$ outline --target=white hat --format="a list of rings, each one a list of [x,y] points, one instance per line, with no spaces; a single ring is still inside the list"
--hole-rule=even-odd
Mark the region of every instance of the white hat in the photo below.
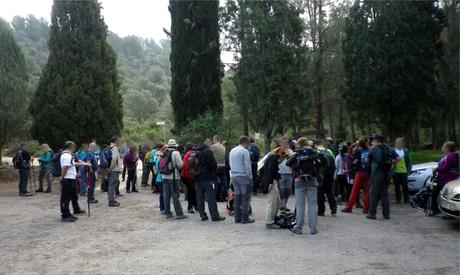
[[[179,145],[177,144],[175,139],[171,139],[169,140],[167,145],[169,146],[167,147],[176,147]]]

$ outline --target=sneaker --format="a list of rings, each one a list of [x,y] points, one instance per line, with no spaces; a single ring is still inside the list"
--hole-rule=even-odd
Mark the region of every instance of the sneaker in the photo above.
[[[75,211],[74,210],[74,215],[77,215],[84,214],[87,212],[85,210],[79,209]]]
[[[343,208],[341,211],[343,213],[352,213],[352,209],[347,208]]]
[[[203,216],[205,217],[201,217],[201,221],[207,221],[209,219],[208,216]]]
[[[314,235],[318,233],[318,230],[316,229],[313,230],[312,231],[311,229],[310,234]]]
[[[188,217],[182,214],[182,215],[176,217],[177,220],[185,219],[188,218]]]
[[[244,224],[248,224],[255,223],[255,220],[253,219],[248,219],[246,220],[242,220],[241,223]]]
[[[302,231],[298,229],[294,228],[290,228],[289,231],[295,234],[299,234],[298,235],[302,234]]]
[[[192,209],[188,209],[187,211],[189,214],[193,214],[196,212]]]
[[[40,192],[44,192],[45,191],[41,188],[40,188],[35,191],[36,193]]]
[[[121,204],[117,201],[113,201],[108,203],[110,204],[107,206],[112,207],[119,207],[120,205]]]
[[[218,216],[220,217],[216,218],[211,219],[213,220],[211,221],[216,222],[224,221],[225,219],[225,217]]]
[[[75,222],[76,220],[70,217],[65,217],[67,218],[61,218],[61,222]]]
[[[280,229],[280,226],[274,223],[270,224],[267,224],[265,225],[266,229]]]
[[[374,220],[377,218],[375,217],[377,216],[373,215],[370,214],[365,217],[368,219]]]

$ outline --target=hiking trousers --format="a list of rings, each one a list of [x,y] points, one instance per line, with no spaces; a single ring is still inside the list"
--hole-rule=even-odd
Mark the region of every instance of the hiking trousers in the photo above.
[[[318,209],[317,198],[318,185],[315,178],[307,181],[306,186],[300,187],[295,188],[296,212],[296,224],[294,228],[296,230],[302,231],[303,226],[305,222],[305,214],[306,200],[308,207],[308,222],[311,233],[317,230],[317,207]]]
[[[370,193],[369,195],[370,181],[370,174],[365,172],[357,172],[355,176],[355,180],[353,184],[351,194],[346,206],[346,209],[352,209],[359,197],[359,194],[362,187],[364,188],[364,200],[363,211],[366,212],[369,208],[369,199]]]
[[[333,175],[329,175],[331,176],[326,176],[323,178],[323,182],[321,186],[318,188],[317,193],[318,199],[317,197],[318,205],[318,214],[323,215],[325,212],[325,195],[327,198],[328,202],[331,212],[331,214],[336,214],[337,210],[337,204],[334,196],[333,193],[332,187],[333,183]]]
[[[265,224],[268,225],[274,224],[274,220],[279,210],[281,201],[278,187],[278,183],[277,180],[274,180],[270,191],[268,194],[266,208],[266,213]]]
[[[51,167],[49,166],[42,166],[40,167],[39,178],[39,189],[42,190],[43,188],[43,183],[46,178],[47,184],[47,191],[50,191],[51,193],[52,187],[52,182],[51,171]]]
[[[372,175],[371,179],[370,194],[370,200],[369,215],[375,216],[377,212],[377,208],[378,200],[380,199],[382,206],[382,213],[384,217],[389,218],[390,213],[389,204],[388,192],[389,182],[389,173],[381,170],[376,170]]]
[[[234,189],[235,196],[234,200],[234,204],[235,220],[238,221],[245,221],[249,219],[250,207],[251,193],[253,189],[253,186],[249,177],[233,177],[232,182]]]
[[[176,214],[176,217],[183,216],[183,210],[179,199],[180,197],[180,192],[179,188],[180,180],[164,179],[163,182],[163,186],[164,208],[167,215],[171,215],[171,207],[170,202],[172,197],[174,209]]]
[[[207,217],[205,209],[205,197],[206,197],[210,214],[210,215],[213,220],[219,218],[218,209],[216,199],[216,192],[215,188],[216,186],[216,182],[212,180],[207,180],[205,181],[197,181],[196,186],[196,194],[198,210],[201,218]]]

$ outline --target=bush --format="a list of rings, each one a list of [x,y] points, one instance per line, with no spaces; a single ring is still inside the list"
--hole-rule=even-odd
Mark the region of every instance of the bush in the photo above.
[[[211,112],[208,112],[189,122],[187,126],[182,129],[181,133],[177,136],[178,142],[183,144],[189,142],[200,143],[203,138],[207,137],[211,138],[215,135],[219,135],[223,140],[227,140],[230,144],[237,143],[241,132],[239,128],[239,121],[235,121],[228,119],[222,119],[221,116]]]
[[[439,161],[441,157],[441,152],[438,150],[422,150],[420,151],[415,151],[411,152],[411,156],[414,164],[421,163],[437,161]]]
[[[19,150],[21,143],[25,142],[27,144],[28,150],[31,154],[31,155],[36,157],[41,155],[42,152],[41,152],[38,141],[34,140],[29,140],[27,141],[18,141],[10,142],[7,146],[6,151],[6,155],[11,157],[15,155]]]
[[[124,128],[122,132],[122,137],[128,144],[132,144],[137,145],[146,142],[151,143],[149,144],[163,143],[164,137],[163,126],[157,126],[155,122],[148,124],[139,124],[135,122],[131,121],[124,121]],[[168,129],[166,129],[166,135],[169,136],[170,134]]]

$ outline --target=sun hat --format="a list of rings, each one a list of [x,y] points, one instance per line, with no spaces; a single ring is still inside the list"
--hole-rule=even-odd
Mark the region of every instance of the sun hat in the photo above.
[[[167,147],[177,147],[178,145],[175,139],[171,139],[169,140],[167,145],[169,146]]]

